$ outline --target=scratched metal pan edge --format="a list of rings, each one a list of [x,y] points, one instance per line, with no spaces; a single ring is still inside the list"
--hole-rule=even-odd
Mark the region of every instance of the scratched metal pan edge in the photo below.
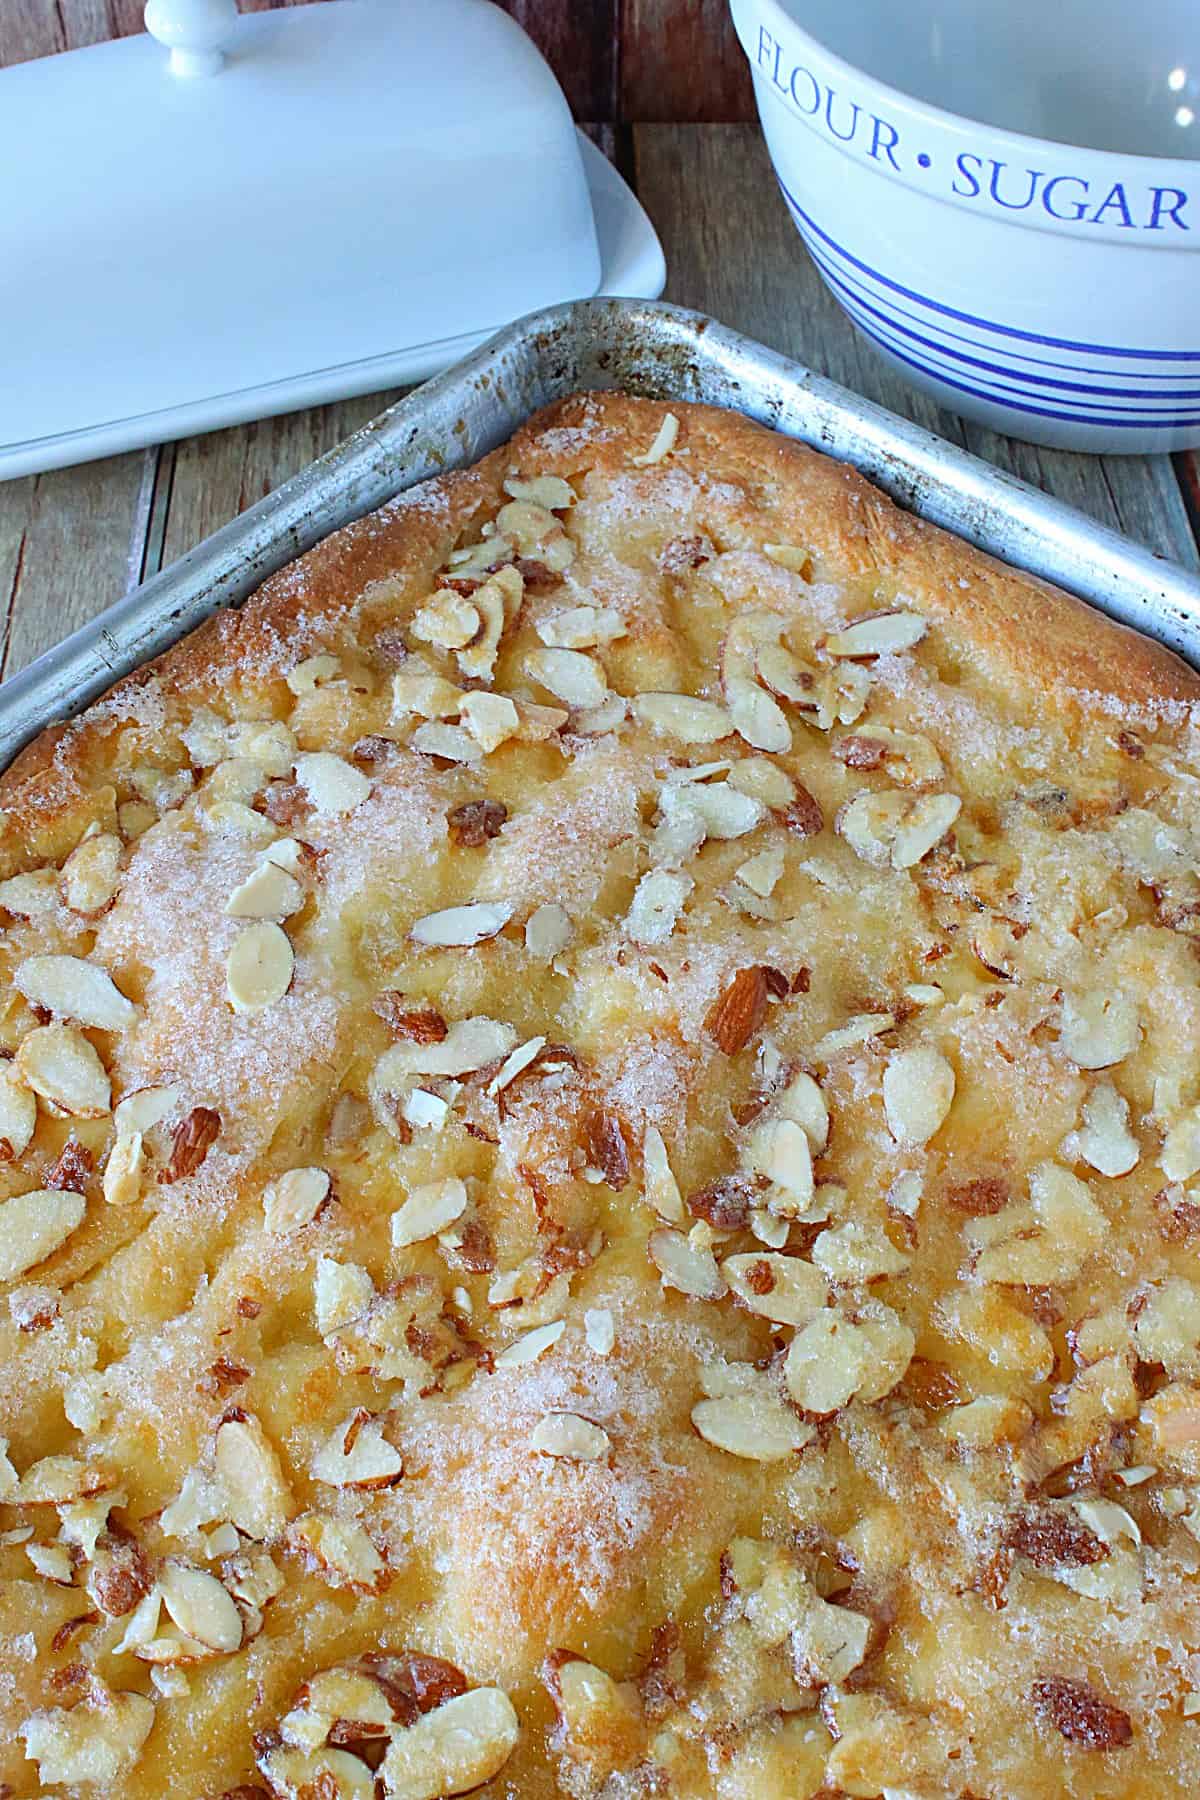
[[[553,307],[517,321],[449,370],[427,382],[0,687],[0,769],[40,730],[81,710],[125,674],[162,652],[219,608],[243,601],[272,573],[333,531],[431,474],[473,462],[508,438],[536,409],[578,388],[602,387],[731,407],[856,466],[901,504],[1009,563],[1056,583],[1124,623],[1145,631],[1200,667],[1200,578],[950,444],[706,316],[660,302],[597,299]]]

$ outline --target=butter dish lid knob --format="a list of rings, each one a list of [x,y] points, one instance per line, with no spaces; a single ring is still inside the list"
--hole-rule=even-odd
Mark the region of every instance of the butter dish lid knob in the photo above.
[[[236,0],[148,0],[143,14],[147,32],[170,50],[169,67],[171,74],[186,78],[212,75],[220,70],[225,60],[222,49],[238,18]]]

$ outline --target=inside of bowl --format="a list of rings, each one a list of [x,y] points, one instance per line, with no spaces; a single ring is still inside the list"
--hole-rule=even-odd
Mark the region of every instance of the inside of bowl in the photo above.
[[[890,0],[780,0],[785,10],[818,41],[855,67],[923,101],[988,124],[1052,140],[1102,150],[1176,158],[1200,158],[1200,0],[964,0],[910,0],[900,9]]]

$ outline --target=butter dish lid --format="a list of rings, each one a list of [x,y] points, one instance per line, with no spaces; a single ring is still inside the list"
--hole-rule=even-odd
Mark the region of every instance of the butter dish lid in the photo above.
[[[548,304],[611,290],[596,226],[603,211],[609,256],[636,293],[659,293],[664,275],[658,242],[631,194],[576,131],[552,73],[519,26],[487,0],[342,0],[240,17],[229,0],[153,0],[147,19],[157,32],[0,70],[0,476],[21,473],[431,374],[506,321]]]

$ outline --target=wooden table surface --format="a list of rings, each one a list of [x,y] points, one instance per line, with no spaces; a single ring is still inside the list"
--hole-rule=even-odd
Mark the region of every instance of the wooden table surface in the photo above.
[[[1018,475],[1188,567],[1200,568],[1200,465],[1195,457],[1091,458],[1025,446],[961,421],[914,393],[869,350],[822,287],[778,196],[758,130],[753,123],[654,122],[643,117],[654,89],[642,57],[622,83],[635,122],[618,114],[592,131],[633,183],[663,240],[669,271],[667,297],[711,314]],[[0,485],[0,678],[7,677],[292,474],[397,397],[387,392]],[[0,64],[74,41],[67,25],[105,36],[105,6],[113,29],[137,25],[130,0],[0,0]],[[671,12],[717,17],[714,0],[661,1],[658,24]],[[736,68],[723,81],[729,111],[744,112],[745,91]],[[657,0],[623,0],[635,22],[653,13]],[[529,22],[537,0],[512,0],[510,9]],[[58,20],[57,38],[38,39],[44,14]],[[573,37],[564,50],[569,78],[580,46]],[[588,10],[576,1],[557,16],[577,19]],[[591,91],[575,96],[583,112]],[[601,55],[598,68],[616,83]]]

